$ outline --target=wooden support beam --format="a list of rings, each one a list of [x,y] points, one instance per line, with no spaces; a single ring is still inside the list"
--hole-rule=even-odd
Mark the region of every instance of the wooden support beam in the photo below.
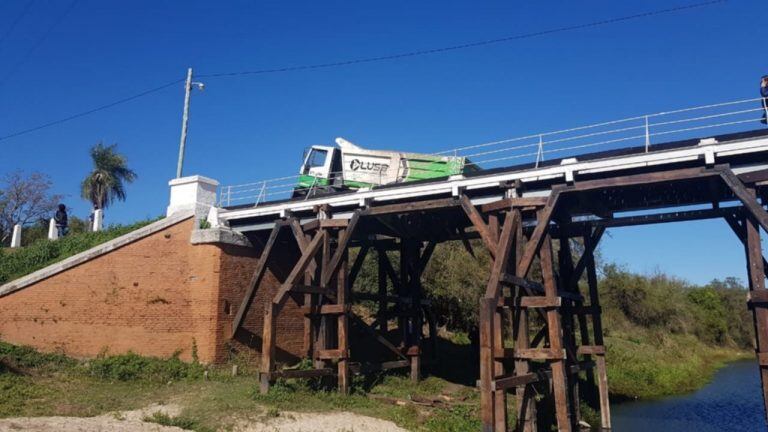
[[[343,257],[347,252],[347,247],[350,240],[354,233],[360,217],[360,211],[355,211],[353,215],[350,219],[347,228],[340,234],[336,250],[329,262],[328,265],[323,267],[321,273],[321,286],[327,286],[329,283],[331,278],[336,272]]]
[[[547,234],[552,216],[557,204],[562,188],[553,188],[552,192],[548,198],[547,203],[538,213],[536,226],[526,246],[523,254],[518,265],[516,274],[521,277],[526,277],[530,269],[537,252],[538,252],[545,238],[548,238]]]
[[[287,370],[276,371],[269,374],[269,379],[280,378],[313,378],[325,376],[329,376],[336,375],[336,370],[331,368],[320,368],[322,369],[295,370],[291,369]]]
[[[595,262],[593,252],[586,256],[587,260],[586,265],[587,279],[590,303],[590,312],[592,315],[592,325],[594,336],[594,343],[598,346],[604,346],[604,340],[602,326],[601,312]],[[601,421],[601,428],[611,430],[611,422],[609,396],[609,392],[607,380],[607,368],[605,356],[601,355],[596,357],[596,370]],[[585,250],[595,251],[599,238],[592,236],[584,236]],[[574,310],[575,314],[580,311]]]
[[[554,395],[557,424],[559,431],[569,432],[572,430],[569,417],[568,403],[566,367],[564,360],[551,360],[549,362],[552,372],[553,391]],[[541,265],[542,277],[544,281],[545,295],[552,297],[558,296],[553,269],[553,259],[551,247],[551,241],[548,235],[543,235],[539,252]],[[550,349],[554,352],[562,352],[564,348],[562,342],[562,334],[559,311],[550,308],[546,313],[548,331],[549,335]],[[524,273],[520,270],[517,274],[527,274],[528,268],[518,266],[518,270],[525,269]],[[546,212],[553,205],[548,205],[540,212]],[[549,217],[546,218],[548,224]]]
[[[353,314],[352,313],[351,317],[354,322],[363,330],[375,339],[385,347],[396,355],[404,360],[407,360],[407,357],[393,344],[382,335],[370,326],[361,318]]]
[[[589,260],[603,235],[605,231],[605,227],[601,226],[597,226],[590,234],[586,234],[591,237],[589,241],[585,241],[585,249],[582,254],[582,255],[574,268],[570,277],[570,285],[577,286],[579,281],[582,277],[587,266]]]
[[[240,327],[249,309],[259,285],[267,269],[267,263],[276,240],[284,224],[278,221],[272,230],[263,250],[256,267],[247,287],[245,294],[233,321],[231,337],[234,338],[237,331]]]
[[[349,357],[349,353],[347,350],[337,349],[325,349],[321,350],[316,350],[316,357],[322,359],[343,359]]]
[[[514,207],[524,208],[525,207],[540,207],[546,204],[546,197],[517,197],[515,198],[506,198],[482,205],[481,209],[483,213],[497,212],[503,210],[508,210]]]
[[[332,299],[336,299],[336,293],[332,290],[327,288],[323,288],[318,286],[313,286],[301,284],[295,284],[291,287],[290,292],[298,293],[313,294],[317,294],[325,296]]]
[[[349,283],[350,287],[354,286],[355,282],[370,249],[370,245],[366,244],[361,246],[353,264],[350,270],[349,277]]]
[[[514,357],[522,359],[543,360],[563,360],[567,357],[564,349],[531,348],[521,349],[523,348],[514,350]]]
[[[746,230],[744,226],[740,224],[736,214],[726,214],[724,219],[732,229],[734,233],[746,247]],[[762,260],[764,269],[764,272],[768,273],[768,262],[763,256]],[[740,219],[743,221],[743,214]]]
[[[766,289],[765,276],[758,219],[752,213],[745,217],[744,224],[746,232],[746,245],[747,267],[750,292],[757,292],[760,296]],[[768,308],[753,308],[753,316],[757,348],[756,353],[768,353]],[[768,365],[760,365],[760,372],[766,416],[768,416]],[[746,201],[754,200],[755,190],[750,188],[745,190],[747,197]],[[764,212],[761,207],[760,211]]]
[[[529,308],[559,308],[562,303],[562,298],[558,296],[559,297],[533,296],[524,296],[522,297],[518,297],[519,301],[518,303],[520,307]]]
[[[746,208],[758,224],[768,233],[768,214],[758,202],[754,193],[747,189],[738,177],[728,168],[716,168],[725,184],[727,185]]]
[[[438,199],[405,203],[384,205],[372,207],[362,210],[361,214],[364,216],[379,216],[389,214],[399,214],[420,211],[424,211],[455,207],[460,204],[453,198],[446,198],[444,199]]]
[[[483,219],[480,213],[471,202],[469,198],[465,195],[461,195],[460,202],[461,206],[464,211],[476,230],[479,234],[491,256],[495,258],[495,255],[497,247],[494,236],[488,226]]]
[[[347,304],[327,304],[325,305],[316,305],[304,307],[300,309],[302,314],[309,315],[339,315],[349,313],[351,310],[351,305]]]
[[[299,259],[297,263],[289,274],[285,281],[277,291],[272,303],[282,306],[285,300],[287,294],[294,286],[298,278],[305,272],[319,250],[326,235],[324,231],[321,231],[316,234]]]

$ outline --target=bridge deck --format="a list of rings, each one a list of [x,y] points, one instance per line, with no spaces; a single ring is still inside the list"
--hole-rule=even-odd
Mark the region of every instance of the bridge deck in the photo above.
[[[753,131],[658,144],[649,147],[648,151],[643,147],[627,148],[546,161],[537,165],[529,164],[495,169],[444,179],[386,185],[368,190],[344,191],[306,199],[300,198],[253,205],[220,208],[219,217],[222,222],[241,232],[265,231],[272,228],[276,220],[288,214],[305,217],[304,221],[315,218],[314,208],[325,205],[333,208],[335,218],[349,218],[351,210],[368,206],[417,201],[467,194],[475,206],[501,199],[510,184],[517,197],[548,197],[552,185],[584,180],[616,178],[634,173],[658,172],[685,167],[729,164],[735,173],[742,174],[768,167],[768,128]],[[612,212],[707,203],[711,201],[708,194],[695,189],[667,191],[655,187],[649,192],[629,195],[601,197],[604,214]]]

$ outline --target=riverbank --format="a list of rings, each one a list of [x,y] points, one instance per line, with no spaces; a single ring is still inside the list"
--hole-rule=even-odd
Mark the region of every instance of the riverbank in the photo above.
[[[709,346],[692,335],[677,335],[660,332],[638,330],[630,334],[623,332],[615,332],[606,339],[609,389],[614,400],[631,399],[652,399],[667,396],[685,394],[702,388],[707,385],[718,370],[730,362],[747,359],[754,359],[754,352],[728,347]]]

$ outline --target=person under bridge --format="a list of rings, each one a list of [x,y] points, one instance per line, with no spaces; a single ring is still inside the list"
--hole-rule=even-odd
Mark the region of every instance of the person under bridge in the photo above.
[[[763,116],[761,122],[764,124],[768,124],[768,75],[764,75],[761,79],[760,92],[762,99]]]

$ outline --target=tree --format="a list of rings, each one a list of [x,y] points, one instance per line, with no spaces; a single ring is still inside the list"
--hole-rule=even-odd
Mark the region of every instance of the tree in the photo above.
[[[40,220],[49,218],[63,196],[49,193],[52,183],[48,176],[35,171],[26,177],[22,171],[15,171],[0,178],[0,242],[5,242],[12,233],[14,225],[28,226]]]
[[[109,206],[116,200],[125,201],[126,197],[125,183],[132,183],[137,177],[136,173],[127,167],[127,159],[116,151],[117,144],[105,146],[100,142],[91,148],[90,153],[93,163],[93,169],[83,181],[81,185],[81,194],[82,198],[91,202],[95,208],[104,209]]]

